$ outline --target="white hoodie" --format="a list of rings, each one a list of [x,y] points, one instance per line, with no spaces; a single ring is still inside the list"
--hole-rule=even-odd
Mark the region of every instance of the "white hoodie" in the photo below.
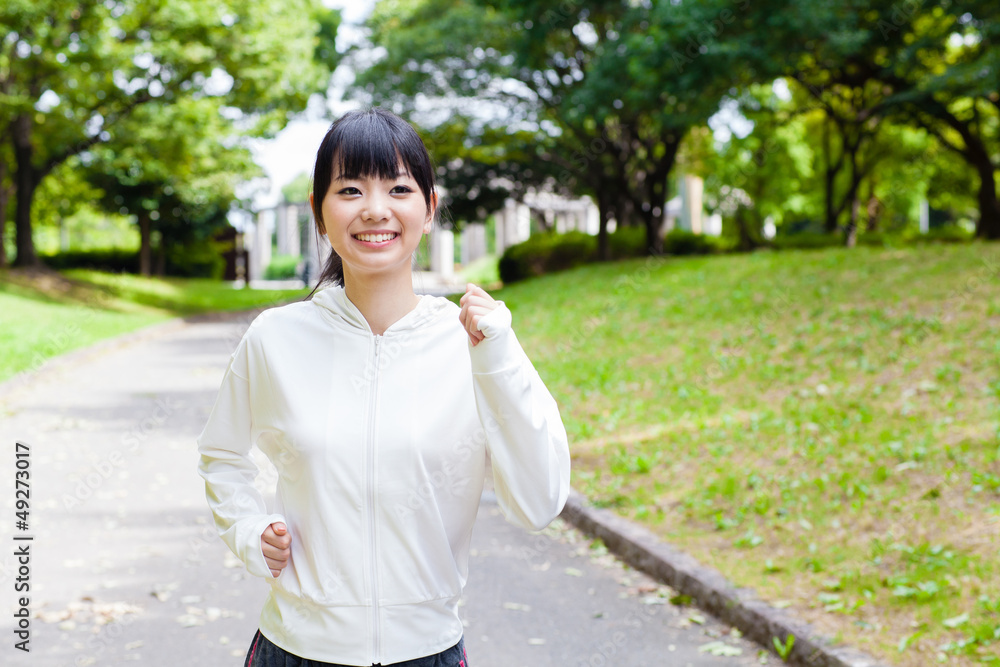
[[[253,321],[233,353],[211,415],[197,441],[207,498],[222,538],[253,575],[268,579],[271,589],[258,621],[262,633],[283,649],[307,659],[350,665],[390,664],[441,652],[458,642],[463,631],[457,607],[467,575],[470,540],[484,482],[487,451],[491,458],[497,501],[508,521],[528,529],[541,529],[560,513],[569,492],[570,460],[565,430],[556,404],[510,329],[511,314],[503,303],[479,321],[485,339],[473,348],[458,318],[459,307],[442,297],[422,296],[417,307],[379,335],[373,335],[365,319],[340,286],[317,291],[312,300],[266,310]],[[273,578],[262,554],[260,538],[267,525],[284,521],[291,536],[291,558],[286,568]],[[270,514],[253,483],[258,471],[248,454],[255,444],[279,470],[274,511]]]

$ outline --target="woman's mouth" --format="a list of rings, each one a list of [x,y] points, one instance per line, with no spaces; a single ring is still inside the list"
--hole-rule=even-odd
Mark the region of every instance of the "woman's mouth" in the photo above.
[[[387,245],[397,238],[400,234],[393,232],[380,232],[376,233],[363,233],[351,235],[354,239],[366,245],[376,247]]]

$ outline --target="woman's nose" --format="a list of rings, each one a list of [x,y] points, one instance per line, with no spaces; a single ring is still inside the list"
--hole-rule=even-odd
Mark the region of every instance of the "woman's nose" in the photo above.
[[[380,221],[388,218],[390,213],[387,199],[382,194],[369,194],[366,199],[365,206],[362,211],[362,220]]]

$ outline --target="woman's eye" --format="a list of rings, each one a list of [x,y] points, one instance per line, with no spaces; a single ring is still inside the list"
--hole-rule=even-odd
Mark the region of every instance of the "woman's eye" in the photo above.
[[[403,194],[412,192],[412,189],[410,187],[403,185],[396,185],[391,191],[391,193],[399,194]]]
[[[345,195],[353,195],[360,194],[360,192],[357,188],[353,187],[347,187],[340,190],[338,194]]]

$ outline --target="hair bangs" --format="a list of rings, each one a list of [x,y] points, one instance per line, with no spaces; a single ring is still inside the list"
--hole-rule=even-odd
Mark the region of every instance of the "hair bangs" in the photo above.
[[[416,181],[429,211],[433,209],[434,183],[434,168],[426,148],[415,129],[398,115],[378,106],[367,109],[349,112],[334,122],[329,129],[318,149],[313,171],[312,206],[318,233],[325,233],[322,204],[334,179],[358,179],[377,178],[383,180],[394,180],[405,174]],[[320,276],[319,284],[328,281],[343,286],[343,274],[340,258],[333,252]]]
[[[401,154],[393,128],[382,118],[374,114],[369,114],[344,123],[338,128],[343,136],[333,138],[337,148],[333,158],[333,178],[342,179],[377,178],[385,180],[397,179],[400,175],[400,162],[408,173],[411,169]]]

